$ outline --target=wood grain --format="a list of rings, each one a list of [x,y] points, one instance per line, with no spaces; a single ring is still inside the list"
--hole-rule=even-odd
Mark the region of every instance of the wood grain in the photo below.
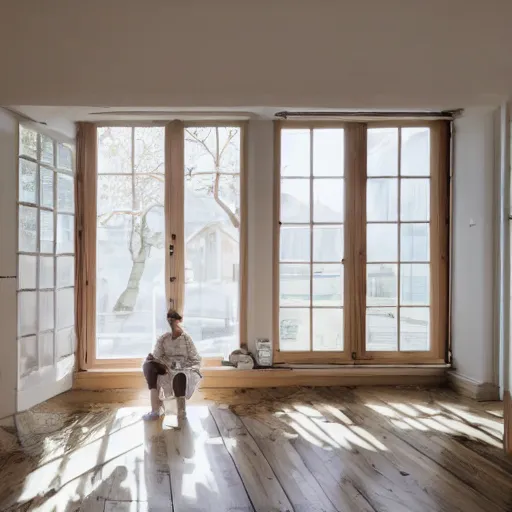
[[[507,454],[512,454],[512,401],[511,392],[507,390],[504,394],[504,447]]]

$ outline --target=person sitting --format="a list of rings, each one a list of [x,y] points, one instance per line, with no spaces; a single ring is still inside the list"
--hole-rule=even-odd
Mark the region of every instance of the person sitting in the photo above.
[[[169,398],[176,397],[177,401],[178,419],[182,420],[186,419],[186,399],[190,399],[202,377],[200,371],[201,359],[191,338],[181,327],[182,316],[172,308],[167,314],[167,319],[170,325],[171,331],[162,335],[157,341],[152,353],[148,355],[143,365],[143,372],[150,391],[151,411],[145,415],[144,419],[149,421],[159,419],[162,414],[162,400]]]

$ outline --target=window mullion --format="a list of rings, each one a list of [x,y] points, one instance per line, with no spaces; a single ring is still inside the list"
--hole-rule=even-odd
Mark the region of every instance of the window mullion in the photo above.
[[[310,259],[309,264],[310,268],[309,277],[310,290],[309,303],[309,349],[311,353],[313,350],[313,249],[314,251],[313,242],[313,214],[314,190],[313,175],[314,143],[313,136],[314,138],[314,133],[313,129],[310,129],[310,180],[309,178],[310,184],[309,188],[310,196],[310,227],[309,231],[310,239]]]

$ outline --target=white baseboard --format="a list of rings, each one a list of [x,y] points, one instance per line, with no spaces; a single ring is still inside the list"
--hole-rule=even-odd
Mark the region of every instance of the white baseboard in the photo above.
[[[479,382],[465,376],[459,374],[454,371],[450,371],[448,374],[448,380],[450,387],[460,395],[479,401],[499,401],[499,387],[495,384],[488,382]]]

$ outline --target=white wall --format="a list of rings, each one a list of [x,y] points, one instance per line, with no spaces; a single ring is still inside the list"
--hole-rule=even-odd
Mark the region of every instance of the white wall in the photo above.
[[[0,418],[11,415],[16,411],[17,363],[17,348],[16,337],[17,333],[16,314],[16,282],[17,267],[16,246],[17,240],[16,201],[18,130],[18,121],[11,115],[0,108]]]
[[[454,164],[453,245],[452,349],[454,367],[459,374],[480,383],[497,383],[496,363],[498,334],[495,327],[496,321],[495,309],[497,305],[495,289],[496,240],[495,179],[497,171],[495,144],[495,117],[498,113],[493,109],[470,109],[460,118],[455,121]]]

